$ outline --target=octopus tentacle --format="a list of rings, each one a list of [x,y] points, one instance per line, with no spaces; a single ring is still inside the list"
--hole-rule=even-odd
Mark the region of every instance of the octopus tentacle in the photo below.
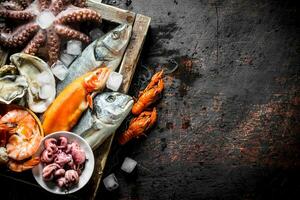
[[[86,0],[74,0],[73,5],[77,6],[78,7],[84,7],[86,2]]]
[[[30,20],[34,18],[35,16],[35,15],[28,11],[22,10],[23,11],[9,10],[4,9],[6,10],[0,10],[0,17],[8,18],[12,19],[25,20]]]
[[[53,63],[57,61],[59,57],[60,43],[60,39],[57,34],[53,29],[51,29],[47,31],[47,45],[49,48],[48,52],[49,58],[48,64],[51,66]]]
[[[46,39],[45,31],[43,30],[39,30],[39,31],[33,38],[28,45],[24,48],[23,52],[28,54],[35,55],[38,51],[39,47],[41,47],[45,41]]]
[[[1,6],[2,7],[9,10],[13,10],[18,11],[23,10],[22,4],[21,6],[18,2],[8,1],[6,1],[2,3]]]
[[[57,34],[58,34],[65,37],[70,39],[74,39],[79,40],[86,43],[90,42],[90,37],[85,34],[75,30],[63,25],[55,25],[54,28]]]
[[[55,21],[55,23],[59,24],[75,22],[85,21],[89,20],[90,21],[92,20],[96,22],[101,22],[101,16],[95,11],[89,9],[83,8],[77,8],[75,11],[73,8],[71,13],[70,10],[66,9],[68,10],[61,12],[61,13],[57,18]]]
[[[50,10],[56,15],[65,9],[65,4],[66,4],[70,1],[68,0],[53,0],[50,6]]]
[[[15,2],[19,3],[24,9],[29,6],[29,4],[33,2],[33,0],[12,0]]]
[[[23,25],[19,27],[10,34],[1,33],[0,36],[0,45],[11,47],[17,47],[22,45],[31,38],[33,34],[37,32],[39,28],[37,24],[33,23],[28,24],[24,25]]]
[[[48,8],[50,3],[50,1],[48,0],[38,0],[41,11],[42,11]]]

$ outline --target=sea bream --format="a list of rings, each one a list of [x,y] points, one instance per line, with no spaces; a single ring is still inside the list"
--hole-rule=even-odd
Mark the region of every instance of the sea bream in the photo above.
[[[68,72],[69,70],[67,77],[62,81],[58,82],[57,87],[57,92],[59,93],[69,84],[78,77],[98,67],[105,66],[114,71],[118,68],[130,39],[132,30],[132,26],[127,24],[121,24],[103,36],[96,40],[86,47],[82,53],[78,56],[70,66]]]
[[[132,108],[134,102],[132,98],[128,95],[117,92],[106,92],[95,96],[93,104],[93,109],[88,111],[88,112],[80,121],[72,131],[80,135],[86,140],[93,150],[100,146],[105,140],[115,132],[122,122],[130,112]]]

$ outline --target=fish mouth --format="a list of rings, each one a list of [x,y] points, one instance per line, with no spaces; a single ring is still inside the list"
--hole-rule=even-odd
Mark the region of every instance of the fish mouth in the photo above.
[[[135,101],[131,98],[129,98],[124,107],[122,108],[126,110],[129,109],[129,107],[133,107],[132,106],[134,102]],[[130,109],[131,109],[132,108],[130,108]]]

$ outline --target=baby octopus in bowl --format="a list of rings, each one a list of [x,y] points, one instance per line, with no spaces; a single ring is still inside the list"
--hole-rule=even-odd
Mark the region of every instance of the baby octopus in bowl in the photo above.
[[[54,193],[61,194],[70,193],[74,192],[78,190],[86,184],[90,178],[92,174],[94,166],[94,160],[93,153],[91,149],[87,143],[81,138],[73,133],[67,132],[59,132],[53,133],[45,137],[39,150],[37,153],[39,153],[41,162],[38,166],[33,169],[33,174],[38,183],[47,190]]]

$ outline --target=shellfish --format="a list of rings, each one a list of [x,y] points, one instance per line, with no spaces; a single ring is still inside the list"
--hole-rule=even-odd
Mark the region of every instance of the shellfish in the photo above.
[[[53,101],[55,97],[56,93],[56,89],[55,80],[53,75],[47,63],[41,59],[37,57],[28,54],[22,53],[16,53],[11,56],[10,59],[13,65],[15,65],[18,69],[19,73],[25,77],[28,83],[28,91],[26,95],[26,100],[29,107],[33,112],[39,113],[43,113]]]
[[[25,77],[24,76],[14,75],[7,75],[5,76],[0,78],[0,102],[2,103],[9,104],[13,101],[24,96],[28,87],[28,84]]]

